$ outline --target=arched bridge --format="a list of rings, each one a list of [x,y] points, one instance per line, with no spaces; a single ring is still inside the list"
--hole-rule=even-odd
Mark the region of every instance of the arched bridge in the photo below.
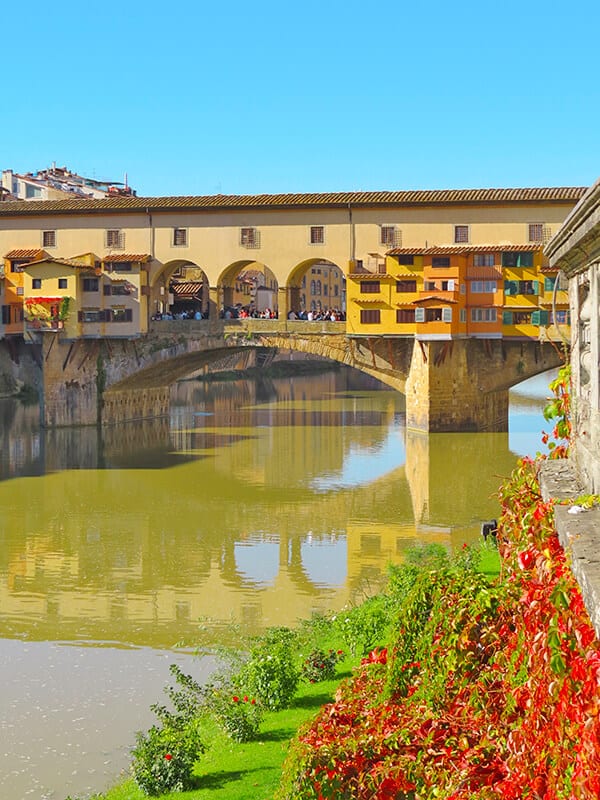
[[[168,413],[169,388],[174,382],[223,357],[252,348],[276,348],[312,354],[346,364],[375,377],[406,396],[407,427],[428,432],[461,431],[499,431],[507,429],[509,387],[562,363],[562,353],[550,342],[465,339],[429,342],[397,337],[348,337],[344,323],[251,319],[213,321],[161,321],[154,324],[147,336],[131,339],[86,339],[64,342],[59,334],[44,337],[42,347],[43,387],[42,398],[42,423],[48,427],[82,424],[110,424]]]

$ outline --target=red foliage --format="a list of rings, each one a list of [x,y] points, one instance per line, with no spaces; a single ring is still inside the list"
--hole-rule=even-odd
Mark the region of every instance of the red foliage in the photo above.
[[[600,796],[600,647],[553,527],[553,505],[541,501],[532,460],[523,461],[501,493],[503,512],[499,528],[504,577],[497,588],[501,601],[490,613],[479,613],[449,640],[442,627],[432,637],[429,663],[414,661],[410,654],[401,668],[409,682],[408,691],[389,697],[383,689],[391,662],[385,649],[372,651],[362,662],[352,681],[340,687],[334,703],[325,707],[297,742],[303,767],[297,781],[297,798],[351,797],[360,800],[378,798],[476,800],[597,800]],[[434,703],[427,693],[429,680],[435,680],[435,664],[446,664],[449,658],[456,667],[447,671],[446,682]],[[458,598],[447,597],[446,611],[453,615]]]

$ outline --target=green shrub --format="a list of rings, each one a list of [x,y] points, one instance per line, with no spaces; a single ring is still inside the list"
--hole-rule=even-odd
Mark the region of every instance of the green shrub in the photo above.
[[[227,694],[223,692],[217,692],[210,705],[217,721],[225,731],[236,742],[246,742],[256,738],[263,716],[263,709],[256,699],[246,695],[242,696]]]
[[[389,626],[389,618],[388,599],[383,595],[378,595],[367,599],[359,606],[342,610],[334,619],[341,636],[353,655],[365,655],[375,647],[381,643]]]
[[[301,667],[302,677],[306,680],[312,683],[333,679],[335,676],[335,670],[337,662],[343,657],[343,651],[330,649],[328,652],[318,648],[311,652],[303,662]]]
[[[136,745],[132,751],[133,758],[132,769],[135,782],[144,793],[151,796],[157,796],[168,792],[183,791],[194,788],[196,781],[193,776],[193,766],[204,749],[194,725],[183,727],[162,727],[152,726],[147,733],[138,732],[136,736]]]
[[[270,629],[256,641],[250,652],[249,659],[234,678],[234,685],[247,688],[269,710],[279,710],[290,706],[297,689],[299,678],[299,672],[296,662],[295,650],[298,636],[288,628],[281,627]]]

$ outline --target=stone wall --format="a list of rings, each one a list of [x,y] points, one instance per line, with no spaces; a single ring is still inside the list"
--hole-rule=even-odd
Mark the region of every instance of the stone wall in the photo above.
[[[600,181],[598,181],[580,201],[546,249],[551,265],[560,269],[569,280],[569,291],[572,325],[571,359],[572,371],[572,421],[573,425],[572,456],[583,485],[589,493],[600,493]]]

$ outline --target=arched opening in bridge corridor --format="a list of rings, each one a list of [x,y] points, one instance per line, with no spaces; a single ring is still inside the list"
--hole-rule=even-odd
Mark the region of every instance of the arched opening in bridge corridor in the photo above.
[[[220,276],[217,289],[217,307],[219,316],[226,319],[250,317],[277,317],[279,305],[278,296],[278,283],[274,274],[267,265],[260,262],[248,260],[241,260],[229,265]]]
[[[209,314],[209,281],[204,271],[196,264],[187,260],[178,259],[166,263],[156,277],[151,289],[151,294],[149,307],[152,320],[165,319],[206,319]]]
[[[304,260],[293,269],[287,281],[288,317],[302,319],[330,319],[333,311],[338,321],[344,320],[346,312],[346,282],[344,273],[341,268],[331,261],[320,258]]]

